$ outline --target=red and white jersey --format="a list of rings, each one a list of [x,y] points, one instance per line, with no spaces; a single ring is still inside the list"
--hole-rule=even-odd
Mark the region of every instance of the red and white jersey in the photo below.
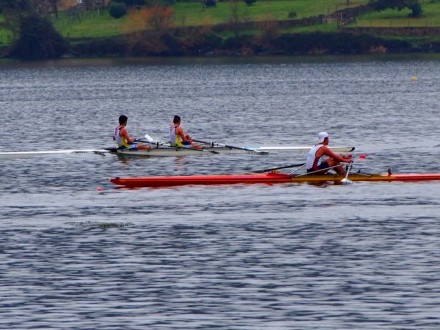
[[[321,164],[323,160],[327,159],[328,158],[324,155],[318,158],[317,158],[316,154],[319,149],[325,145],[322,144],[318,144],[311,148],[306,161],[306,168],[309,169],[307,170],[316,168],[315,169]]]

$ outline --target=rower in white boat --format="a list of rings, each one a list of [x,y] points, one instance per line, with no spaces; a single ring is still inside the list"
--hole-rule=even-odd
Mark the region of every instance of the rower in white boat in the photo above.
[[[143,150],[148,150],[152,149],[148,145],[136,142],[136,140],[134,137],[130,137],[128,133],[127,127],[128,117],[122,114],[119,118],[119,125],[115,129],[113,136],[113,140],[115,141],[119,149],[123,149],[136,150],[136,149]]]
[[[185,133],[181,125],[181,119],[179,115],[174,115],[173,122],[170,126],[170,144],[172,147],[185,148],[191,148],[201,150],[204,148],[202,146],[194,142],[191,136]]]
[[[339,174],[345,175],[346,173],[341,163],[352,163],[353,159],[351,154],[344,155],[333,152],[328,146],[329,144],[329,136],[327,132],[320,132],[318,135],[318,143],[311,148],[307,158],[306,163],[307,172],[310,173],[323,174],[327,173],[330,169],[334,169]]]

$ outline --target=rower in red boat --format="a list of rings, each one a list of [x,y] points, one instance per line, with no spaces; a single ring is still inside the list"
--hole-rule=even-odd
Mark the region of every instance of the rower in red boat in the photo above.
[[[150,148],[147,144],[137,143],[135,137],[130,137],[126,128],[128,119],[124,114],[119,117],[119,125],[115,129],[113,139],[117,144],[119,148],[124,149],[130,149],[149,150]]]
[[[310,173],[323,174],[327,173],[330,169],[334,169],[339,174],[345,175],[346,173],[341,163],[351,163],[353,159],[351,154],[345,155],[335,153],[328,148],[329,140],[329,136],[327,132],[320,132],[318,135],[318,144],[312,147],[307,158],[306,164],[307,172]]]

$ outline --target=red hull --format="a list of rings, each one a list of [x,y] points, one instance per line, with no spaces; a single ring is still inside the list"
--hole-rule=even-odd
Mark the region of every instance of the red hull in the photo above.
[[[232,184],[253,184],[262,183],[271,184],[292,182],[292,176],[285,174],[254,174],[232,175],[205,175],[183,176],[162,176],[150,177],[112,178],[110,181],[115,184],[127,187],[162,187],[188,185],[209,185]]]
[[[141,177],[121,178],[117,177],[110,180],[114,184],[130,188],[145,187],[164,187],[188,185],[214,185],[237,184],[269,184],[292,183],[301,183],[306,182],[310,183],[325,182],[339,182],[345,177],[338,175],[305,175],[291,176],[287,174],[275,173],[269,173],[265,174],[243,174],[221,175],[204,175],[182,176],[161,176]],[[440,174],[350,174],[348,179],[352,181],[428,181],[440,180]]]

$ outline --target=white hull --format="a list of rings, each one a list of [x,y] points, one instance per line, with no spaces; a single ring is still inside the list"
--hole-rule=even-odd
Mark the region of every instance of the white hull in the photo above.
[[[63,149],[61,150],[56,150],[34,151],[8,152],[0,152],[0,159],[7,159],[24,158],[41,156],[56,155],[78,154],[82,153],[86,153],[105,154],[110,152],[104,149]]]
[[[135,156],[139,156],[162,157],[168,157],[202,155],[224,154],[237,153],[244,154],[242,153],[261,154],[268,154],[268,152],[266,151],[250,149],[246,150],[234,148],[220,147],[204,148],[206,149],[200,150],[185,148],[161,147],[157,148],[153,148],[149,150],[129,150],[125,149],[119,150],[111,153],[116,153],[119,155]]]
[[[228,153],[247,153],[260,155],[269,153],[286,152],[304,153],[309,151],[311,147],[309,146],[271,146],[249,147],[236,147],[232,148],[228,147],[220,147],[206,148],[202,150],[189,149],[185,148],[176,148],[160,146],[160,147],[147,150],[139,150],[135,151],[125,150],[117,150],[116,148],[100,149],[68,149],[58,150],[36,151],[8,152],[0,152],[0,159],[9,159],[33,157],[40,156],[91,153],[103,155],[108,153],[128,156],[157,157],[170,157],[194,155],[208,155]],[[329,148],[336,152],[350,152],[354,150],[354,147],[331,147]]]
[[[312,146],[261,146],[255,148],[256,150],[270,152],[305,152],[303,153],[309,152]],[[335,146],[334,147],[330,146],[328,147],[334,152],[340,152],[344,153],[351,152],[355,150],[355,147]]]
[[[135,151],[131,150],[117,150],[116,153],[121,155],[136,156],[147,156],[162,157],[177,156],[200,155],[225,154],[235,153],[244,154],[242,153],[259,154],[264,155],[264,154],[280,152],[308,152],[311,147],[309,146],[297,146],[299,147],[291,146],[262,146],[260,147],[243,147],[243,149],[226,147],[218,147],[206,148],[202,150],[183,148],[161,147],[148,150],[139,150]],[[350,152],[354,150],[354,147],[330,147],[335,152]]]

